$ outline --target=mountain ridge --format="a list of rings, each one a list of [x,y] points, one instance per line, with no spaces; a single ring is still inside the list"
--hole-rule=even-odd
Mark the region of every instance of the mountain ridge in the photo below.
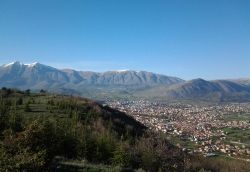
[[[27,64],[23,64],[19,62],[16,62],[5,65],[0,66],[0,81],[2,77],[6,77],[3,79],[9,78],[9,80],[18,79],[27,79],[27,77],[33,77],[32,80],[38,82],[39,80],[43,81],[54,82],[60,82],[60,84],[70,83],[77,84],[81,83],[87,85],[87,84],[96,85],[138,85],[142,84],[147,85],[152,85],[165,84],[170,85],[174,83],[180,82],[184,81],[182,79],[153,73],[152,72],[127,70],[125,71],[109,71],[101,73],[97,72],[85,71],[78,71],[71,69],[64,69],[62,70],[38,63]]]
[[[24,64],[20,62],[14,62],[0,66],[0,87],[9,87],[21,89],[27,89],[38,90],[43,89],[54,92],[78,95],[85,96],[90,98],[103,99],[115,97],[133,97],[148,98],[152,99],[156,98],[160,98],[168,100],[189,100],[222,101],[250,101],[250,79],[215,80],[208,81],[201,78],[186,81],[177,77],[163,75],[145,71],[124,70],[100,72],[86,71],[79,71],[71,69],[59,69],[36,62],[31,64]]]

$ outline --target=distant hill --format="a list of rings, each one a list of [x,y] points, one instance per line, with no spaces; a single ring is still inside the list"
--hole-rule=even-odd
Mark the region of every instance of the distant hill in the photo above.
[[[239,84],[248,85],[250,86],[250,78],[243,78],[239,79],[233,79],[229,81],[231,81]]]
[[[170,86],[164,86],[156,87],[137,92],[135,96],[145,96],[145,95],[149,97],[158,97],[164,98],[168,100],[192,100],[215,101],[219,102],[230,101],[250,101],[250,87],[247,85],[242,84],[231,81],[223,80],[208,81],[201,79],[196,79],[192,80],[177,84]]]
[[[14,62],[12,63],[0,66],[0,87],[6,87],[37,90],[43,89],[52,92],[74,95],[79,95],[91,98],[103,100],[117,98],[131,98],[144,97],[151,99],[158,98],[172,101],[179,100],[198,100],[222,102],[225,101],[250,101],[250,79],[220,80],[212,81],[208,81],[201,79],[197,79],[186,81],[176,77],[167,76],[144,71],[123,70],[119,71],[109,71],[101,73],[88,71],[78,71],[70,69],[64,69],[62,70],[38,63],[28,64],[23,64],[19,62]]]

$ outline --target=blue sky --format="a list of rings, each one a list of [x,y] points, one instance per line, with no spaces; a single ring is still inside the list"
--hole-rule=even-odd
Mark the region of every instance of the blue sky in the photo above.
[[[144,0],[0,0],[0,63],[4,64],[13,61],[20,61],[24,63],[29,63],[37,61],[60,68],[73,68],[79,70],[103,71],[124,69],[145,70],[188,79],[201,77],[207,79],[227,78],[250,77],[250,0],[244,0]]]

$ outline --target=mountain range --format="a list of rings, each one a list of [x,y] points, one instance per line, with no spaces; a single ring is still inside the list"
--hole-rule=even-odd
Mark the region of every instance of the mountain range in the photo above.
[[[27,64],[23,64],[19,62],[14,62],[0,66],[0,86],[13,88],[38,90],[43,89],[53,92],[79,95],[97,99],[101,99],[129,97],[142,97],[152,99],[158,98],[168,100],[198,100],[224,102],[225,101],[250,101],[250,79],[220,80],[207,81],[203,79],[197,79],[186,81],[182,79],[175,77],[152,73],[153,72],[127,70],[113,71],[109,71],[101,73],[88,71],[78,71],[70,69],[59,69],[38,63]]]

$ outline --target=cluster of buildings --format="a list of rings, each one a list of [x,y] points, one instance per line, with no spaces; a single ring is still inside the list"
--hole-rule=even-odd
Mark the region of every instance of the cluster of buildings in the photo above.
[[[191,153],[201,153],[205,155],[214,155],[215,152],[226,154],[230,156],[238,156],[242,155],[250,157],[250,145],[239,143],[238,144],[226,143],[227,133],[222,129],[228,127],[232,128],[245,129],[250,129],[250,120],[227,120],[227,115],[238,114],[242,114],[250,112],[250,103],[236,103],[217,105],[196,105],[176,103],[172,104],[153,102],[142,100],[138,100],[136,101],[118,101],[108,102],[109,106],[125,112],[133,117],[151,129],[169,134],[171,136],[177,137],[182,140],[194,142],[194,146],[193,150],[187,150]]]

